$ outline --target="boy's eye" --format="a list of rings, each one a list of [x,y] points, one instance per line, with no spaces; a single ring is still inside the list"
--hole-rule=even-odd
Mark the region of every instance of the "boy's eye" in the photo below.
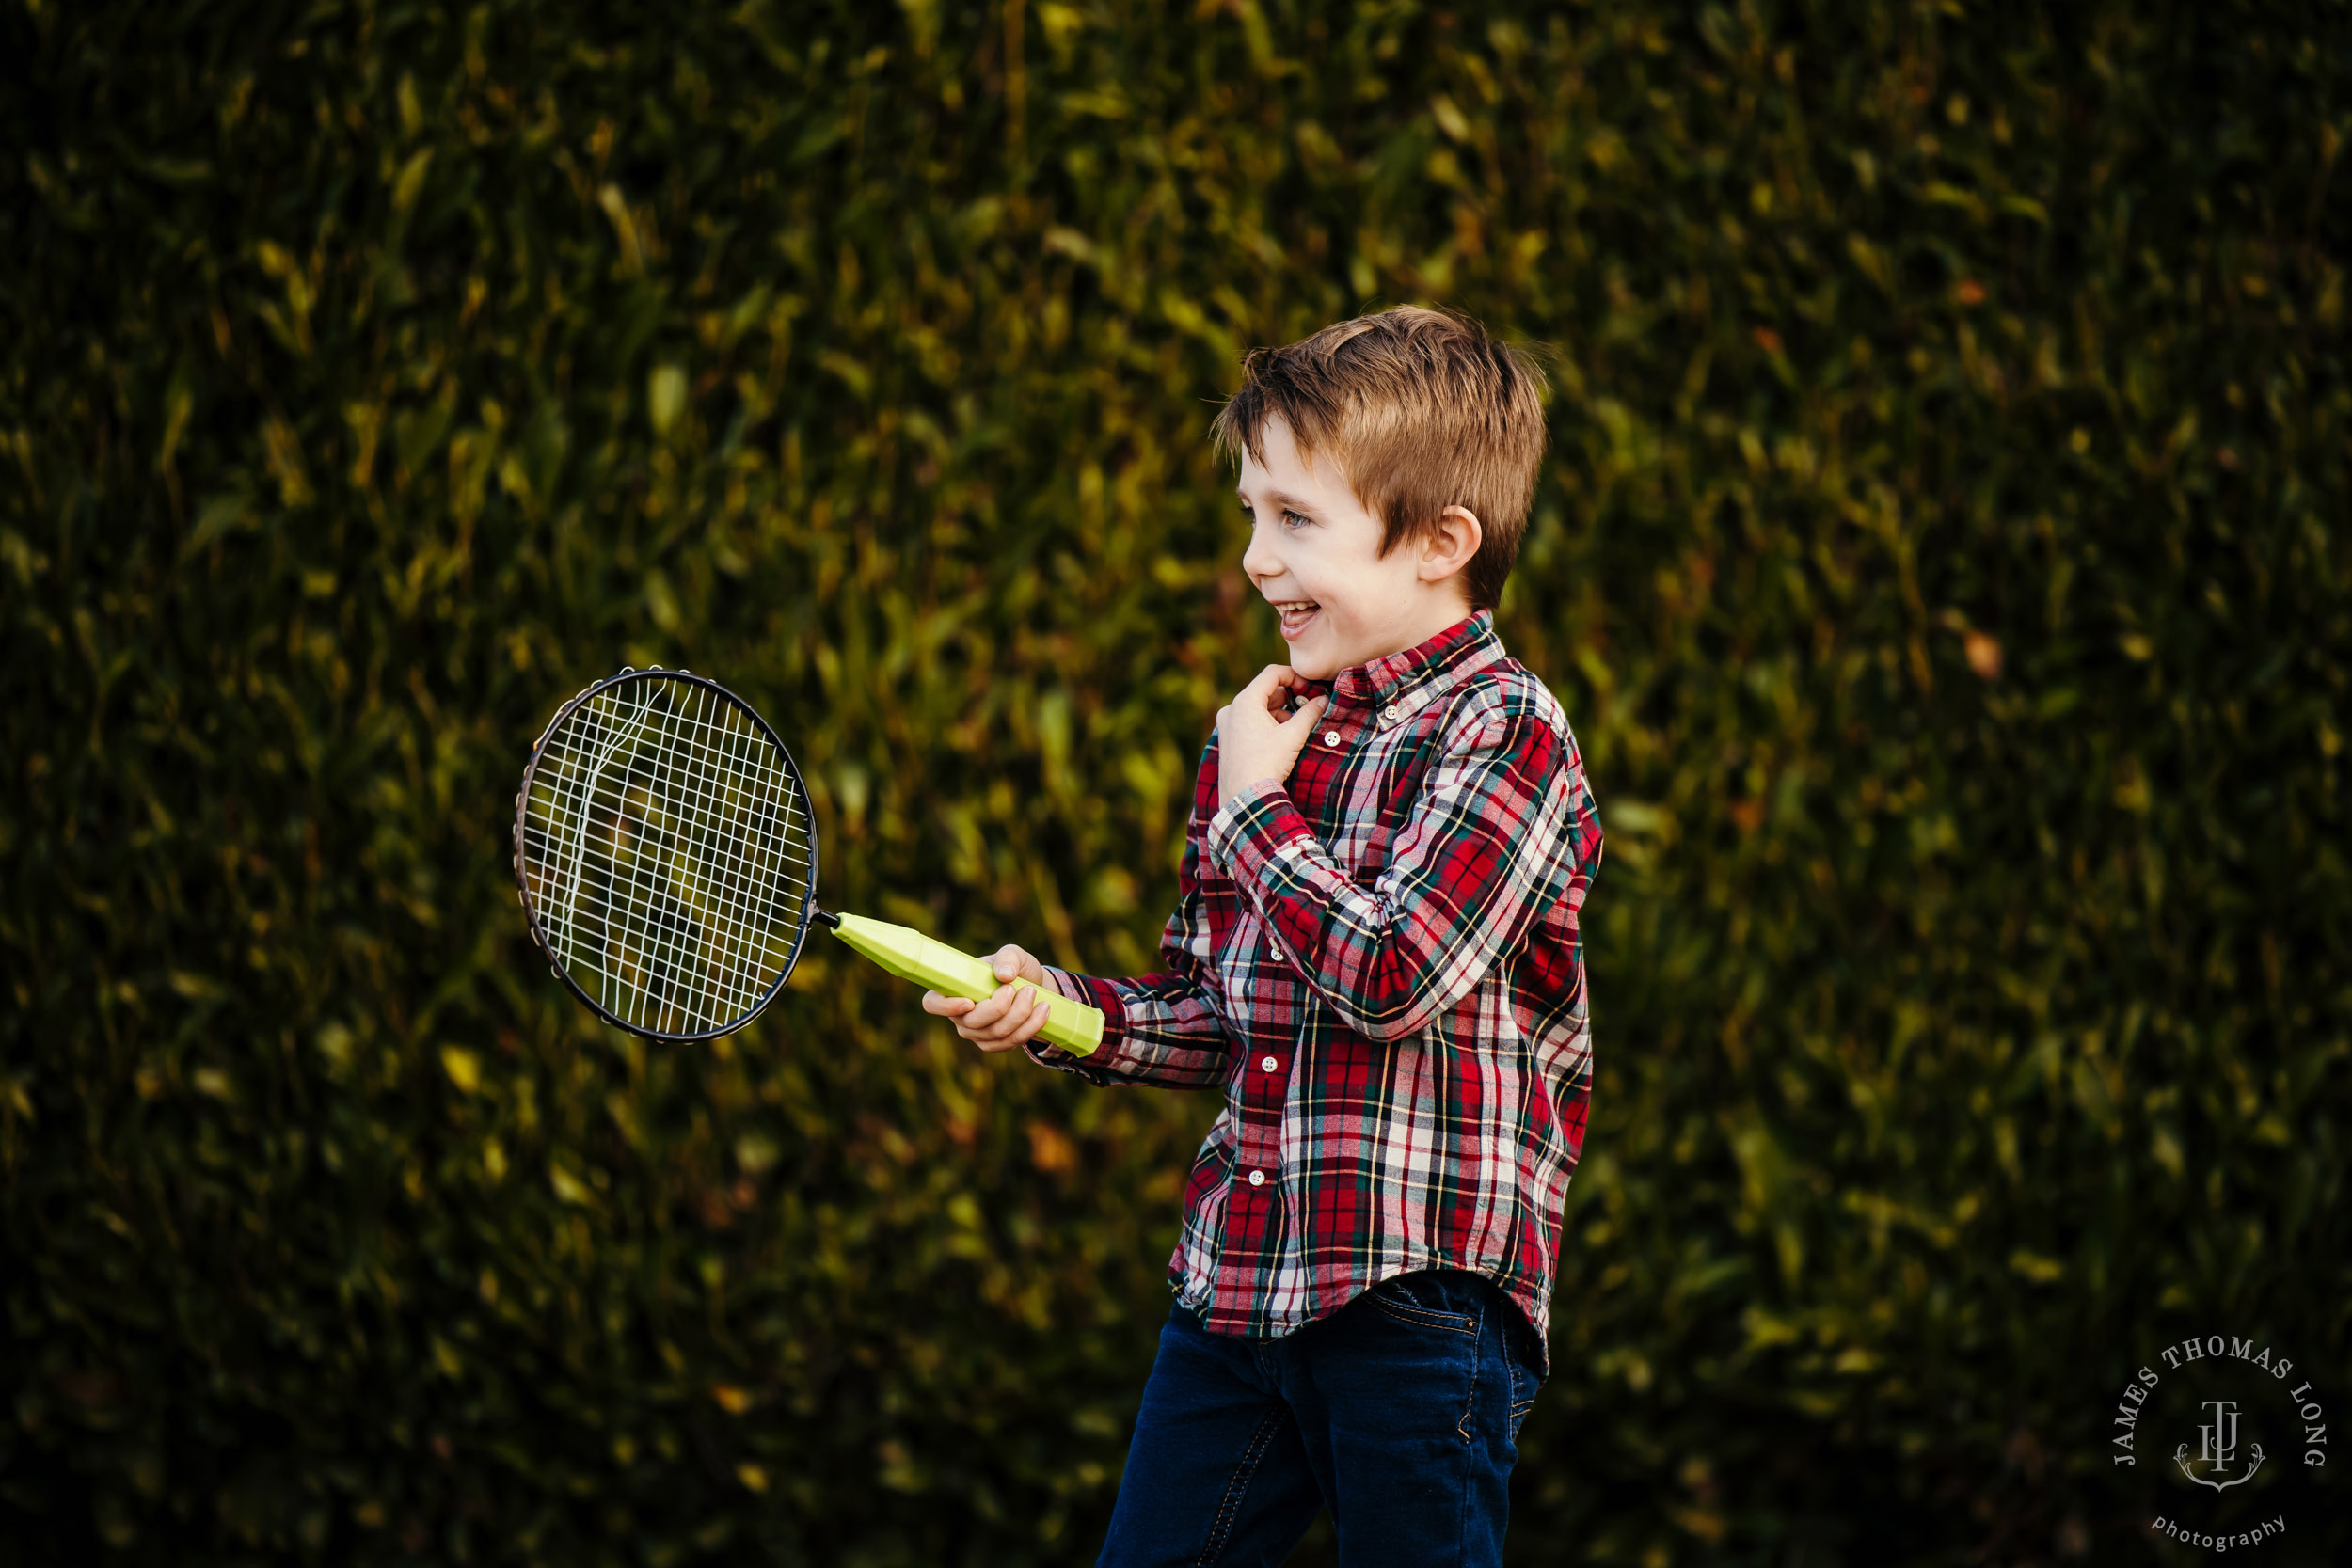
[[[1285,508],[1279,512],[1278,520],[1286,528],[1294,529],[1311,525],[1311,519],[1293,510]],[[1247,500],[1239,502],[1239,509],[1243,516],[1254,522],[1256,515],[1254,509]]]

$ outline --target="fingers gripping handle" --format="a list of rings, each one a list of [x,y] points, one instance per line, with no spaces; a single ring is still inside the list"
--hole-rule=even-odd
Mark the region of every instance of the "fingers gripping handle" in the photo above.
[[[987,963],[906,927],[847,913],[838,915],[833,930],[838,938],[891,974],[947,995],[980,1001],[993,994],[999,983]],[[1025,981],[1015,982],[1043,991],[1049,1012],[1039,1035],[1051,1043],[1076,1055],[1089,1055],[1099,1046],[1104,1019],[1101,1011]]]

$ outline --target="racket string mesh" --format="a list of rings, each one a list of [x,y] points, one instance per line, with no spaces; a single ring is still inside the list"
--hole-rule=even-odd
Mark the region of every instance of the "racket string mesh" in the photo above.
[[[540,746],[519,817],[517,871],[548,952],[602,1011],[629,1029],[682,1037],[723,1032],[756,1013],[790,966],[805,918],[813,845],[808,807],[787,758],[743,705],[703,682],[650,673],[599,686],[560,716]]]

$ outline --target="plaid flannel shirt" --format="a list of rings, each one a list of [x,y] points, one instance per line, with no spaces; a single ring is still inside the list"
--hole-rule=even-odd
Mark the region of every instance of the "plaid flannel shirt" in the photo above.
[[[1170,1276],[1180,1300],[1216,1333],[1276,1337],[1330,1313],[1390,1275],[1437,1266],[1476,1271],[1495,1280],[1545,1339],[1567,1186],[1581,1148],[1590,1091],[1590,1041],[1579,920],[1603,837],[1574,738],[1553,694],[1504,651],[1484,611],[1415,648],[1341,672],[1327,689],[1331,700],[1286,784],[1262,782],[1219,810],[1216,739],[1204,751],[1160,974],[1110,980],[1047,968],[1049,984],[1105,1013],[1102,1046],[1083,1060],[1033,1041],[1033,1058],[1100,1083],[1224,1089],[1227,1102],[1192,1167]]]

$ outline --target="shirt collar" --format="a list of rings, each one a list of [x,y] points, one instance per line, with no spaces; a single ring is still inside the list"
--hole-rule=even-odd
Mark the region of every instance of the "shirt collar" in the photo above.
[[[1376,706],[1387,716],[1409,702],[1412,708],[1453,683],[1453,679],[1503,657],[1502,645],[1493,629],[1492,610],[1485,609],[1414,647],[1384,656],[1337,673],[1330,684],[1335,704]]]

